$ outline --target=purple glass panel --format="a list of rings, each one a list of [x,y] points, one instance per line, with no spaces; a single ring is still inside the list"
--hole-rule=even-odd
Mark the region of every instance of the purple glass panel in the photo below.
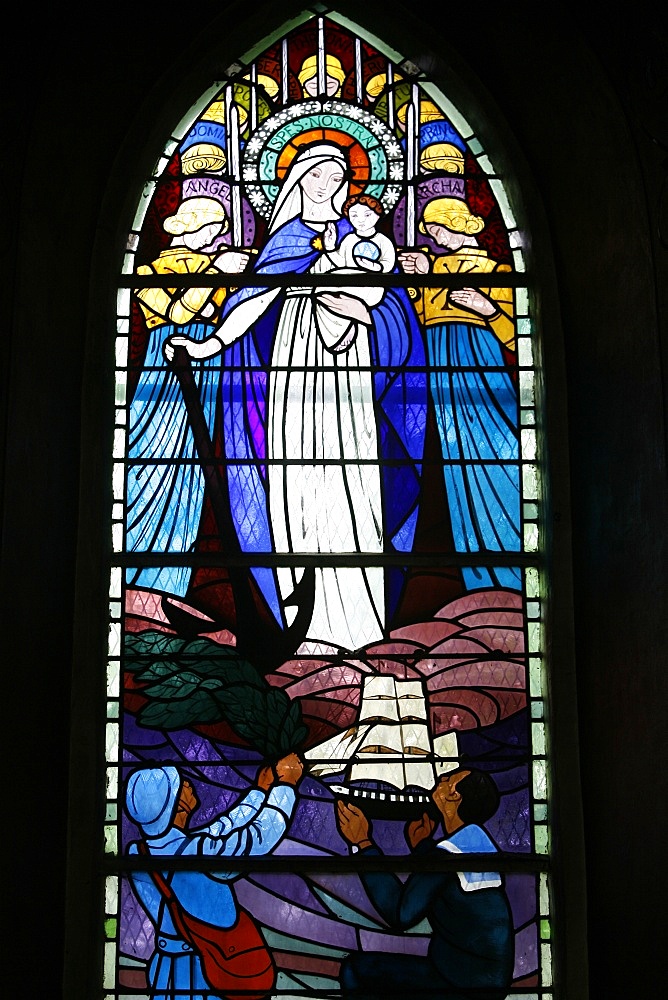
[[[350,971],[350,956],[360,955],[372,974],[375,955],[401,976],[409,956],[436,963],[432,973],[439,983],[439,963],[430,946],[435,935],[447,934],[448,945],[442,944],[452,962],[456,961],[458,941],[465,939],[461,923],[477,910],[476,890],[466,893],[460,915],[438,910],[441,899],[457,899],[459,880],[479,877],[471,874],[366,876],[317,874],[259,874],[229,882],[185,872],[172,879],[188,911],[220,927],[232,920],[238,907],[243,907],[263,933],[278,971],[288,975],[310,972],[328,976],[334,990]],[[122,885],[119,938],[120,974],[126,984],[151,981],[157,964],[166,962],[175,974],[183,953],[190,957],[190,948],[181,949],[168,917],[159,914],[159,894],[149,874],[137,873],[134,888],[125,878]],[[536,884],[534,875],[514,875],[504,881],[496,878],[496,888],[487,888],[489,904],[498,908],[496,937],[505,922],[507,929],[507,945],[497,947],[496,961],[508,987],[526,982],[537,970]],[[397,901],[410,900],[411,916],[406,908],[404,929],[399,931],[387,908],[393,895]],[[474,954],[484,950],[484,933],[468,951]],[[418,978],[429,965],[417,961],[414,971]],[[417,920],[431,913],[432,927]],[[447,924],[457,916],[461,924],[447,929]],[[494,873],[485,873],[485,878],[494,882]],[[154,926],[156,919],[162,921],[157,932]],[[396,963],[393,956],[407,956]],[[441,912],[434,928],[435,912]]]

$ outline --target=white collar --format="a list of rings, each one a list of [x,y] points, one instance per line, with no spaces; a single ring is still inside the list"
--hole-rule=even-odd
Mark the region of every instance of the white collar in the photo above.
[[[443,839],[436,846],[453,854],[486,853],[497,853],[497,849],[494,843],[484,829],[474,824],[469,824],[460,828],[448,838]],[[464,871],[457,872],[461,887],[466,892],[475,891],[481,889],[501,886],[502,881],[499,873],[492,871],[478,872]]]

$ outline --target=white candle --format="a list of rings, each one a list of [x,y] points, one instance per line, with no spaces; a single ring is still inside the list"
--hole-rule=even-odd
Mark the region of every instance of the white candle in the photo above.
[[[317,67],[317,91],[319,96],[327,96],[326,77],[326,62],[324,32],[324,18],[318,18],[318,44]]]
[[[231,216],[233,240],[233,246],[242,247],[242,231],[240,177],[239,117],[237,106],[231,102],[229,117],[230,144],[231,160],[231,178],[232,182],[231,197]]]

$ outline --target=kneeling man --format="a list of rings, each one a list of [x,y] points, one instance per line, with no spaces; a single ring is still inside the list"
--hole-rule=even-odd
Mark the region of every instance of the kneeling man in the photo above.
[[[482,825],[497,811],[500,796],[492,778],[484,771],[462,769],[442,776],[431,794],[442,819],[446,837],[438,842],[431,839],[437,824],[427,813],[407,825],[406,837],[415,854],[433,855],[434,871],[413,872],[405,882],[389,871],[366,871],[360,874],[371,901],[392,930],[407,930],[428,917],[433,932],[427,956],[381,953],[353,953],[342,964],[341,981],[345,996],[369,999],[394,995],[422,1000],[503,1000],[511,983],[514,958],[513,926],[510,908],[499,872],[438,871],[440,850],[459,855],[493,853],[498,850]],[[337,803],[337,817],[342,837],[364,857],[381,855],[371,838],[371,823],[359,808],[341,801]]]

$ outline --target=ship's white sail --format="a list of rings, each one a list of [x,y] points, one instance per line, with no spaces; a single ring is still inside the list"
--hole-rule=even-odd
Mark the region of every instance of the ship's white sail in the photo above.
[[[356,750],[370,729],[371,725],[357,726],[318,745],[305,753],[305,758],[310,762],[309,769],[312,774],[318,777],[341,773],[345,769]]]
[[[311,773],[322,776],[344,773],[346,780],[352,785],[361,782],[381,782],[400,791],[411,786],[426,790],[432,789],[439,775],[457,767],[457,738],[455,733],[444,734],[433,741],[430,733],[424,687],[421,680],[399,680],[389,675],[375,675],[365,678],[357,725],[351,729],[318,745],[307,752]]]

